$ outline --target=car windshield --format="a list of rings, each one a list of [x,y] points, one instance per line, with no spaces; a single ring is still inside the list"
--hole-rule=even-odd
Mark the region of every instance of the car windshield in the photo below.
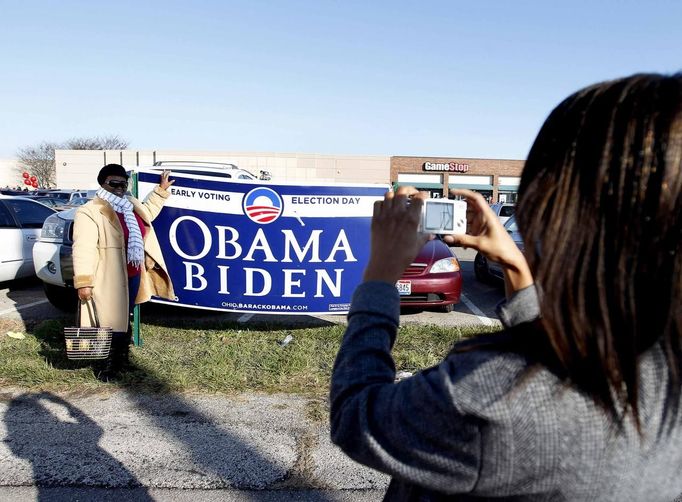
[[[504,217],[511,217],[514,213],[514,206],[502,206],[500,210],[499,216]]]
[[[70,198],[70,193],[66,192],[47,192],[49,193],[40,194],[40,196],[58,199],[62,199],[67,200]]]
[[[89,198],[81,197],[76,197],[71,201],[69,205],[74,206],[78,206],[83,205],[89,201],[90,200]]]
[[[54,198],[46,197],[37,197],[31,199],[39,202],[45,205],[47,205],[51,207],[59,204],[59,203],[58,199]]]

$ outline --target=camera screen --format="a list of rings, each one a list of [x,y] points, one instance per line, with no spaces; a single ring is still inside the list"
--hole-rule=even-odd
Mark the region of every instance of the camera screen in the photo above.
[[[454,228],[454,205],[450,202],[427,201],[425,209],[424,230],[426,232],[439,230],[452,231]]]

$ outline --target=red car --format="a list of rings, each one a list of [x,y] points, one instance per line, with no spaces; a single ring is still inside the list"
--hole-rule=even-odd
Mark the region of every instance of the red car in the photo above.
[[[462,277],[458,260],[450,247],[437,237],[425,244],[413,262],[404,272],[401,278],[396,284],[400,297],[401,307],[437,307],[446,312],[452,312],[454,304],[459,303],[462,286]]]

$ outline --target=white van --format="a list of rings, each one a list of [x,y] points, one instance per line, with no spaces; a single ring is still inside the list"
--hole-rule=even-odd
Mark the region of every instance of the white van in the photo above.
[[[158,171],[169,170],[175,174],[203,174],[216,177],[249,180],[256,180],[260,178],[246,170],[238,168],[236,165],[227,163],[207,162],[179,161],[158,161],[149,169]]]

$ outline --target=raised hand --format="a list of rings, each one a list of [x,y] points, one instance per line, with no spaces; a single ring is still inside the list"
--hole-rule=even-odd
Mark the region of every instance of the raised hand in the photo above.
[[[464,197],[468,205],[467,213],[468,219],[468,233],[464,235],[448,235],[443,239],[449,244],[478,250],[489,260],[499,263],[504,271],[508,294],[514,291],[527,287],[534,282],[526,260],[521,251],[516,245],[485,200],[480,194],[469,190],[457,189],[449,191],[451,195]]]
[[[161,188],[165,190],[168,188],[173,184],[174,184],[175,180],[169,180],[169,177],[171,173],[169,170],[164,170],[161,175],[161,176],[159,184],[160,188]]]

